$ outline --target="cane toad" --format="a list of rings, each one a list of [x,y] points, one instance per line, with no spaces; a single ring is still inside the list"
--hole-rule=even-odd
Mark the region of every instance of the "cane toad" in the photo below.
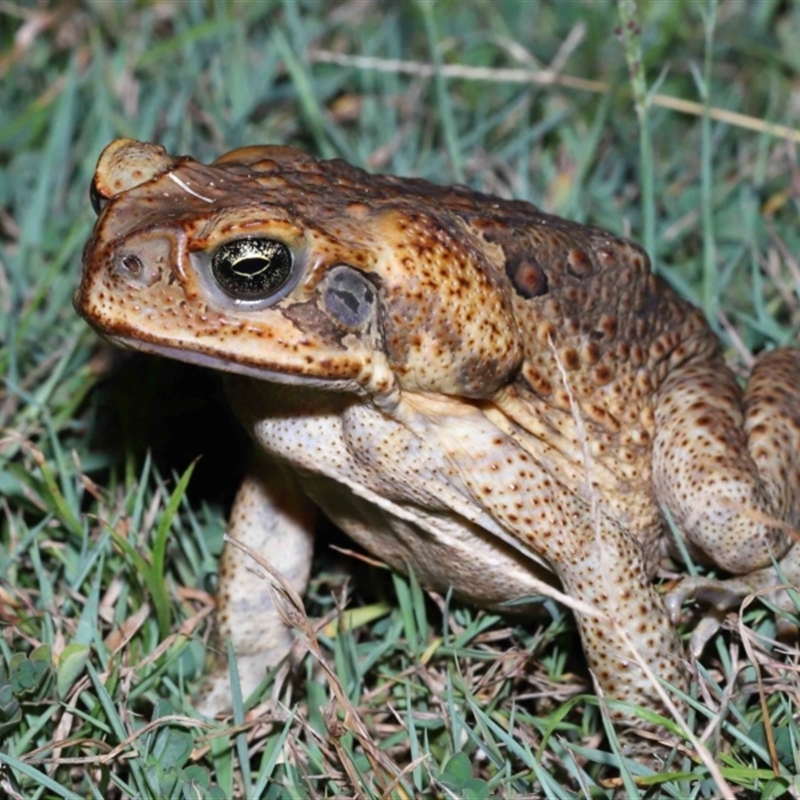
[[[413,569],[423,584],[496,610],[556,583],[576,614],[587,660],[606,695],[662,711],[661,702],[631,649],[660,677],[685,690],[682,648],[664,603],[650,583],[656,562],[671,548],[664,517],[669,512],[692,555],[734,576],[729,583],[694,580],[682,596],[719,586],[739,595],[778,582],[773,557],[792,584],[800,588],[800,558],[790,533],[800,522],[800,350],[782,349],[763,354],[743,392],[722,359],[720,345],[701,315],[651,272],[643,249],[610,233],[547,215],[532,205],[418,180],[368,174],[340,160],[320,161],[289,147],[267,146],[236,149],[209,165],[133,140],[117,140],[100,157],[92,191],[99,218],[86,250],[76,309],[105,337],[121,345],[229,372],[227,392],[239,418],[259,447],[231,512],[230,533],[267,557],[300,592],[308,581],[314,511],[318,508],[363,546],[396,570]],[[254,581],[239,551],[226,548],[220,569],[219,626],[233,643],[245,692],[259,684],[267,664],[283,656],[292,641],[272,606],[267,584]],[[224,680],[217,681],[204,704],[212,710],[228,703]],[[639,725],[633,714],[618,710],[617,723]]]

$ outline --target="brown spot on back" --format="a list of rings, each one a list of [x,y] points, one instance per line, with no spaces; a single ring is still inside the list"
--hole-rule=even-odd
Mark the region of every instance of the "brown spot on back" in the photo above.
[[[506,262],[506,272],[516,292],[525,299],[529,299],[541,296],[548,292],[548,282],[546,274],[538,263],[530,256],[529,258],[515,262],[510,261]]]
[[[605,339],[610,340],[616,337],[618,329],[618,320],[616,316],[611,314],[605,314],[600,318],[597,329]]]
[[[567,257],[567,263],[569,272],[577,277],[587,277],[593,273],[593,265],[591,260],[584,251],[577,248],[573,248],[569,250]]]

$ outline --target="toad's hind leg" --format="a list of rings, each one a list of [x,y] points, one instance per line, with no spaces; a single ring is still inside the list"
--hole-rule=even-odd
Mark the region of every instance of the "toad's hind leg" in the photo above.
[[[230,638],[234,650],[242,692],[245,699],[264,678],[267,667],[275,664],[286,655],[292,644],[292,636],[273,605],[268,581],[250,571],[256,566],[247,555],[231,544],[226,544],[220,564],[217,604],[217,640],[220,653],[195,705],[201,712],[209,716],[231,709],[230,679],[226,656],[226,642]],[[253,457],[247,474],[237,494],[231,514],[228,531],[230,535],[262,556],[283,575],[298,593],[302,594],[307,585],[313,552],[313,532],[316,509],[288,474],[280,467],[258,455]]]
[[[653,472],[658,501],[669,510],[692,554],[739,577],[723,582],[689,578],[682,582],[668,604],[674,616],[682,600],[702,595],[719,607],[732,607],[745,594],[782,582],[773,565],[773,558],[779,562],[784,580],[800,588],[800,566],[793,534],[800,526],[800,349],[778,349],[760,357],[743,394],[721,360],[689,365],[673,371],[660,389],[657,401]]]
[[[782,348],[764,354],[758,359],[746,388],[744,397],[745,423],[749,451],[767,487],[780,518],[796,531],[800,524],[800,349]]]

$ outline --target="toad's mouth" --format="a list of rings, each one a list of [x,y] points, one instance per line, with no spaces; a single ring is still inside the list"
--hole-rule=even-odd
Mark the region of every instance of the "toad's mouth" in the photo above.
[[[72,299],[76,309],[99,335],[116,346],[180,361],[202,367],[245,376],[266,382],[314,387],[332,391],[361,392],[370,381],[375,365],[374,354],[366,351],[348,352],[340,346],[331,347],[304,335],[293,326],[255,329],[252,336],[242,336],[242,326],[231,326],[233,332],[216,327],[182,330],[180,325],[173,325],[169,315],[143,311],[140,306],[130,320],[119,313],[109,313],[88,300],[89,294],[81,287]]]
[[[345,392],[358,390],[360,383],[358,375],[329,377],[305,373],[289,364],[283,365],[278,369],[225,353],[199,348],[190,349],[173,345],[110,333],[96,329],[107,341],[116,346],[179,361],[201,367],[245,376],[267,382],[320,388],[324,390]]]

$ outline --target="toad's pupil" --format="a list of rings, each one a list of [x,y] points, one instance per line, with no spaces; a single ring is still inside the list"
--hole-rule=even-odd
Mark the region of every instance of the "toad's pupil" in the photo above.
[[[253,278],[266,271],[270,263],[267,259],[252,257],[233,262],[232,269],[234,274],[247,278]]]

